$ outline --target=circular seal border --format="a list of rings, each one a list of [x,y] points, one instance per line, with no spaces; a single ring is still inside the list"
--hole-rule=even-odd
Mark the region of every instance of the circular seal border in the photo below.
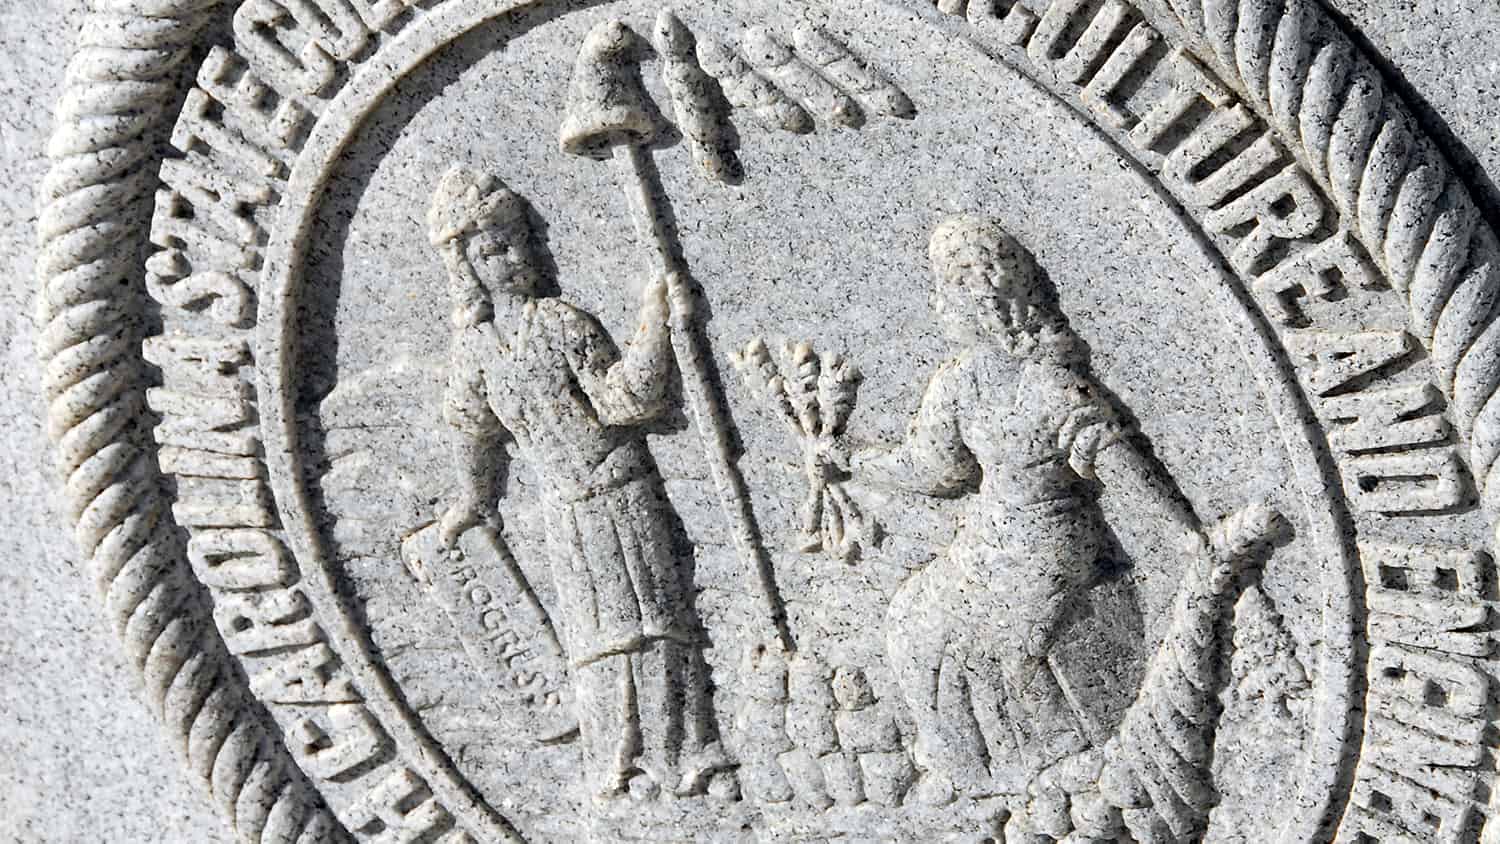
[[[240,837],[252,841],[329,841],[348,837],[293,761],[209,619],[205,597],[191,574],[144,417],[147,368],[140,349],[146,295],[139,259],[146,246],[157,164],[190,68],[187,58],[220,9],[219,0],[95,0],[68,68],[49,153],[53,164],[41,186],[38,355],[43,363],[49,434],[56,444],[77,542],[90,563],[109,617],[139,672],[152,704]],[[1492,483],[1500,450],[1500,261],[1500,241],[1438,149],[1347,36],[1310,0],[1169,0],[1170,19],[1156,20],[1203,59],[1267,121],[1334,203],[1393,287],[1406,293],[1410,329],[1427,350],[1468,452],[1468,465],[1487,515],[1500,511],[1500,484]],[[962,10],[964,3],[936,0],[940,11]]]
[[[47,154],[53,163],[39,188],[38,321],[43,327],[37,343],[48,407],[47,430],[55,445],[77,546],[87,561],[110,621],[139,677],[149,702],[190,770],[203,780],[215,804],[241,840],[260,842],[352,841],[291,757],[212,623],[208,603],[187,562],[184,541],[171,519],[171,497],[157,463],[145,413],[146,366],[141,345],[147,296],[140,259],[146,249],[158,164],[191,72],[187,58],[220,10],[220,0],[98,0],[90,4],[68,67]]]

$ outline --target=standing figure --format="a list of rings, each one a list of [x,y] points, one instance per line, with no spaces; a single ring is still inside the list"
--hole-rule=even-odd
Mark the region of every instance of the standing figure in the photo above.
[[[676,278],[657,279],[644,290],[637,331],[622,358],[594,317],[558,299],[537,296],[539,278],[523,201],[496,178],[455,167],[440,181],[429,212],[430,239],[448,270],[453,305],[450,373],[443,404],[460,470],[460,498],[442,518],[442,533],[449,548],[465,530],[483,522],[495,525],[505,437],[535,466],[543,499],[550,566],[557,593],[555,620],[568,653],[587,779],[595,796],[702,792],[711,775],[727,766],[711,736],[707,680],[688,576],[674,552],[669,504],[640,426],[664,412],[671,362],[669,332],[687,318],[690,302]]]
[[[931,238],[930,255],[937,281],[930,303],[947,337],[962,349],[933,375],[907,440],[894,451],[857,454],[852,467],[857,479],[925,494],[966,499],[961,526],[946,554],[902,584],[887,613],[887,654],[916,722],[915,760],[922,773],[917,798],[940,804],[964,795],[1022,795],[1046,771],[1049,782],[1067,772],[1097,777],[1103,745],[1119,719],[1119,710],[1107,712],[1102,691],[1070,679],[1049,656],[1070,610],[1101,577],[1101,557],[1108,554],[1108,531],[1096,496],[1099,490],[1121,495],[1135,513],[1168,521],[1167,535],[1183,535],[1191,549],[1205,547],[1197,520],[1156,463],[1134,445],[1112,404],[1091,376],[1084,348],[1056,304],[1055,293],[1028,252],[992,221],[964,216],[943,222]]]

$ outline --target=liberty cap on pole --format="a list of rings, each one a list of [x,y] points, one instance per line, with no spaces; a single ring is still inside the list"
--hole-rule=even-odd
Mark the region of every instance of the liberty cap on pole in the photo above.
[[[645,49],[645,42],[621,22],[610,20],[595,26],[585,38],[576,61],[559,138],[563,152],[597,159],[614,158],[639,241],[650,251],[651,271],[666,278],[674,310],[685,297],[683,272],[665,229],[665,208],[657,203],[654,169],[648,166],[645,148],[660,135],[661,121],[643,89],[636,57]],[[743,481],[733,460],[724,415],[717,403],[707,356],[697,343],[686,314],[674,313],[671,339],[689,409],[702,438],[718,497],[729,523],[735,548],[743,567],[754,579],[750,591],[760,598],[753,609],[757,621],[775,633],[768,644],[788,653],[792,648],[769,563],[762,549]]]
[[[619,174],[639,239],[652,251],[652,273],[670,275],[676,267],[655,199],[651,194],[644,149],[657,138],[662,127],[642,85],[636,60],[646,43],[622,23],[611,19],[595,27],[586,35],[576,60],[560,134],[560,146],[565,153],[603,160],[612,156],[619,167]]]
[[[650,144],[658,135],[659,127],[647,105],[646,95],[640,84],[639,75],[631,60],[645,45],[636,34],[619,21],[607,21],[591,30],[585,38],[576,61],[560,135],[561,147],[565,153],[607,159],[618,147],[641,147]]]

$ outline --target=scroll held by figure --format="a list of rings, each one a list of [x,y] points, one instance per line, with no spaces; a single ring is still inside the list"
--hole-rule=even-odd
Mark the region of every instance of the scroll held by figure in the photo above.
[[[1086,347],[1068,324],[1049,282],[1028,251],[993,220],[964,215],[940,223],[931,239],[932,311],[958,352],[934,373],[906,440],[893,451],[860,451],[851,462],[856,480],[934,496],[962,498],[966,504],[957,535],[945,554],[911,577],[893,597],[886,618],[888,660],[917,726],[913,754],[921,775],[914,798],[939,806],[965,795],[1005,795],[1010,806],[1007,834],[1113,840],[1127,830],[1139,841],[1176,840],[1196,833],[1212,805],[1211,758],[1222,635],[1242,577],[1281,521],[1273,509],[1253,506],[1212,531],[1205,528],[1091,374]],[[1123,697],[1077,676],[1082,667],[1060,658],[1065,618],[1103,577],[1109,534],[1098,498],[1117,495],[1139,519],[1157,521],[1180,542],[1184,570],[1169,629],[1141,685]]]
[[[673,546],[669,505],[641,427],[665,411],[670,355],[671,284],[661,277],[643,288],[638,330],[621,355],[593,316],[555,298],[537,295],[539,276],[524,202],[497,178],[454,166],[436,187],[429,218],[430,239],[448,272],[453,308],[448,381],[443,400],[459,474],[459,493],[438,526],[444,546],[454,549],[470,530],[500,535],[497,501],[507,439],[539,475],[550,571],[557,596],[554,619],[566,653],[587,782],[596,799],[631,793],[702,793],[716,774],[732,776],[714,735],[701,637],[685,569]]]

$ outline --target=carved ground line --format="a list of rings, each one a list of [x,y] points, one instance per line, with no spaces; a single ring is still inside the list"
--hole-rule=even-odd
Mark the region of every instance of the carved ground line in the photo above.
[[[349,840],[267,720],[221,640],[191,572],[144,422],[146,374],[138,330],[146,311],[143,269],[136,260],[146,243],[162,143],[174,120],[182,80],[194,70],[184,61],[207,23],[218,13],[219,0],[94,0],[69,63],[49,147],[51,167],[40,187],[38,346],[48,407],[47,429],[55,444],[79,550],[88,559],[110,621],[120,638],[154,708],[188,767],[205,782],[215,804],[243,841],[319,843]]]
[[[42,185],[38,274],[49,435],[55,440],[79,544],[100,582],[108,612],[141,673],[150,698],[242,838],[251,840],[325,840],[338,829],[275,735],[265,731],[258,705],[248,702],[242,679],[204,615],[173,528],[159,521],[168,511],[147,433],[138,425],[145,367],[130,324],[143,310],[141,271],[130,259],[144,246],[158,141],[169,123],[183,59],[218,0],[95,0],[71,61],[49,153],[54,163]],[[1427,346],[1470,453],[1470,467],[1487,513],[1500,510],[1500,484],[1491,484],[1500,450],[1500,367],[1495,367],[1500,340],[1494,309],[1500,294],[1500,243],[1453,172],[1369,63],[1309,0],[1170,0],[1184,28],[1211,46],[1221,76],[1246,94],[1330,195],[1385,274],[1409,299],[1412,331]],[[1309,47],[1313,34],[1328,38],[1315,53]]]

